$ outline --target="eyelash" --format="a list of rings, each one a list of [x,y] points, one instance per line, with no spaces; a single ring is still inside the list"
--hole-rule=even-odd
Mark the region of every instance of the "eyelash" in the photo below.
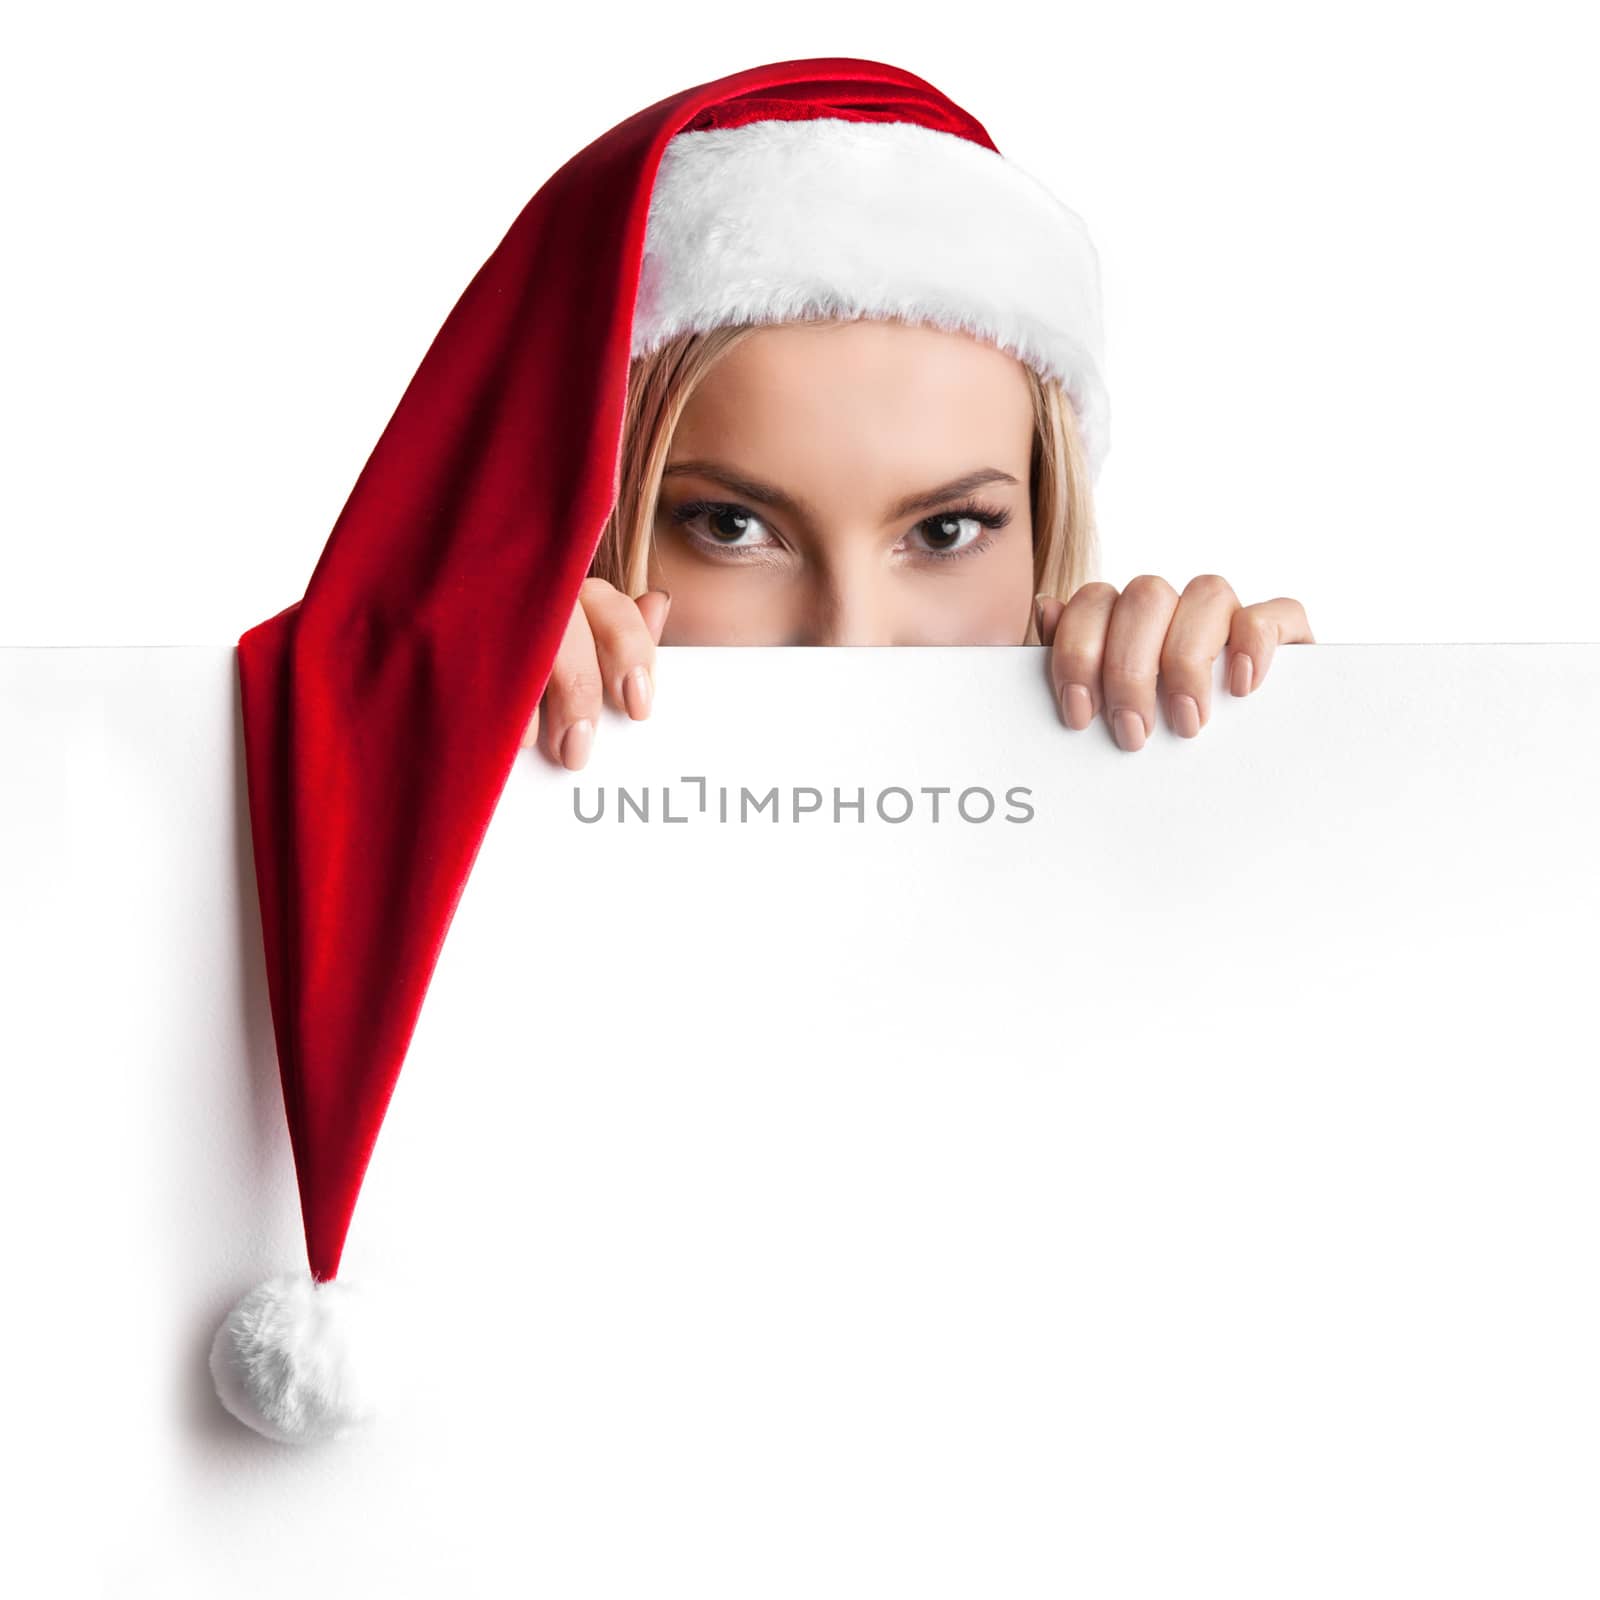
[[[926,549],[919,553],[926,559],[938,563],[953,561],[981,553],[994,546],[993,532],[1005,527],[1011,519],[1010,511],[969,501],[924,518],[913,526],[919,529],[932,522],[964,518],[974,520],[990,530],[989,534],[959,550],[945,551]],[[700,500],[687,501],[673,510],[671,516],[674,523],[684,525],[703,515],[724,512],[749,516],[765,523],[764,519],[740,503]],[[763,559],[762,551],[757,549],[741,550],[707,538],[698,538],[694,541],[703,548],[708,546],[718,551],[720,559],[739,560]]]

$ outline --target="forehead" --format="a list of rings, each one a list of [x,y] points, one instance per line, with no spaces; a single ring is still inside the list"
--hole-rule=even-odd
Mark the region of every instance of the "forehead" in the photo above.
[[[754,471],[757,457],[780,461],[792,475],[823,468],[871,477],[947,471],[951,466],[1026,466],[1033,438],[1032,398],[1026,372],[1014,357],[967,334],[892,321],[864,320],[788,324],[758,329],[723,355],[692,393],[674,436],[673,456],[706,454],[735,458]]]

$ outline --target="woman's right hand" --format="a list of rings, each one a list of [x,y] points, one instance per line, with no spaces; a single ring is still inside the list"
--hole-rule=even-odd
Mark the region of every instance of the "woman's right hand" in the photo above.
[[[601,578],[589,577],[584,581],[540,703],[522,739],[521,748],[538,748],[552,761],[574,771],[582,768],[588,759],[602,704],[608,703],[637,721],[647,717],[653,699],[655,654],[670,603],[668,592],[651,589],[635,601]]]

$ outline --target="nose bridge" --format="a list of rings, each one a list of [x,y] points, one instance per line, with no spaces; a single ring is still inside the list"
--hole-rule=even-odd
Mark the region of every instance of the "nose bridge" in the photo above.
[[[819,645],[844,646],[877,646],[894,644],[896,627],[894,575],[870,538],[832,541],[829,554],[817,563],[809,609],[811,614],[808,642]]]

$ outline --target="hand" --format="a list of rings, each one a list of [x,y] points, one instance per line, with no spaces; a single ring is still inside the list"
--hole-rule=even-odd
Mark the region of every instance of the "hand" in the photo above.
[[[1134,578],[1121,593],[1105,582],[1084,583],[1067,602],[1048,596],[1037,601],[1040,638],[1048,648],[1052,687],[1063,718],[1073,729],[1085,729],[1102,711],[1121,749],[1137,752],[1155,725],[1158,670],[1169,726],[1183,737],[1194,737],[1208,721],[1214,660],[1225,645],[1229,651],[1226,680],[1234,696],[1246,696],[1263,681],[1278,644],[1315,643],[1303,606],[1295,599],[1279,598],[1243,607],[1224,578],[1209,573],[1193,578],[1180,596],[1165,580],[1149,574]]]
[[[649,590],[635,601],[601,578],[589,577],[584,581],[540,703],[521,741],[521,748],[538,748],[551,760],[573,771],[583,768],[589,756],[601,706],[606,702],[638,721],[647,717],[653,699],[655,655],[671,599],[664,590]]]

